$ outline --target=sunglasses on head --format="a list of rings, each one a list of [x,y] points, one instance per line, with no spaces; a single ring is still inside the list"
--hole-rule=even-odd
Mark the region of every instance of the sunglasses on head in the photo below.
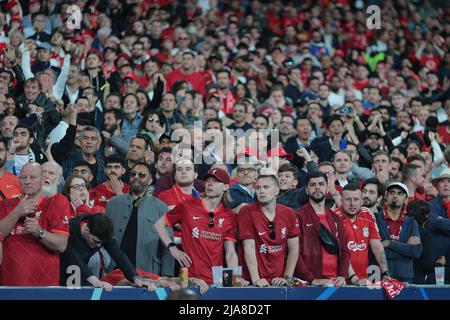
[[[272,222],[269,222],[268,226],[269,230],[270,228],[269,235],[271,239],[275,239],[276,234],[275,233],[275,229],[274,222],[270,221]]]
[[[215,223],[214,222],[214,218],[215,216],[213,212],[210,212],[208,215],[210,219],[208,225],[211,228],[213,228]]]
[[[129,174],[132,179],[133,177],[138,176],[140,178],[145,178],[146,176],[146,174],[141,172],[137,173],[138,172],[131,171]]]

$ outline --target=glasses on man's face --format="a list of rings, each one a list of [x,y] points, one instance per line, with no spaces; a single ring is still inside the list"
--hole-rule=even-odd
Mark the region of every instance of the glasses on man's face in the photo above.
[[[272,222],[269,222],[268,226],[269,230],[270,228],[269,235],[271,239],[275,239],[275,229],[274,222],[270,221]]]
[[[74,184],[73,186],[72,184],[70,188],[76,190],[76,191],[80,191],[85,189],[87,188],[86,184]]]
[[[215,223],[214,222],[214,218],[215,216],[213,212],[210,212],[208,215],[210,219],[208,225],[211,228],[213,228]]]
[[[238,173],[246,173],[244,172],[250,173],[258,171],[255,169],[257,168],[253,168],[254,167],[250,168],[238,168]]]
[[[131,171],[129,175],[130,175],[131,178],[133,178],[137,176],[138,178],[143,179],[147,176],[145,173],[139,172],[140,173],[133,171]]]

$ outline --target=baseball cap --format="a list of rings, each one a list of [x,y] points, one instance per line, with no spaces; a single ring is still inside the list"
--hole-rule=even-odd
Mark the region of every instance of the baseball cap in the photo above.
[[[38,46],[37,48],[40,49],[45,49],[51,51],[52,49],[52,45],[50,43],[46,42],[41,42]]]
[[[293,160],[294,156],[292,154],[288,153],[282,148],[273,148],[269,150],[267,154],[268,157],[275,156],[281,157],[279,158],[286,157],[289,161]]]
[[[227,184],[229,184],[230,180],[230,177],[227,171],[224,170],[219,168],[215,168],[211,170],[204,176],[204,180],[205,180],[210,177],[212,177],[216,179],[218,181]]]
[[[124,76],[123,81],[125,81],[127,79],[132,79],[132,80],[137,82],[139,81],[138,76],[134,73],[130,72],[128,73]]]
[[[387,191],[392,188],[395,187],[397,187],[401,189],[406,193],[407,197],[409,197],[409,193],[408,189],[406,185],[400,182],[392,182],[387,185],[386,190]]]

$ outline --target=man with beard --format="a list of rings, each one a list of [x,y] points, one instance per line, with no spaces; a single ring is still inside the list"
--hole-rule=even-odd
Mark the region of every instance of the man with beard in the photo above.
[[[404,282],[411,282],[414,277],[413,269],[414,259],[420,257],[422,250],[422,245],[419,233],[418,224],[414,218],[406,216],[404,208],[409,195],[407,186],[399,182],[390,182],[386,188],[385,197],[386,205],[383,210],[375,214],[376,220],[383,245],[385,249],[390,275],[397,280]]]
[[[59,286],[59,254],[65,251],[69,234],[68,219],[70,214],[68,201],[64,198],[50,198],[42,197],[42,169],[40,164],[30,162],[24,165],[20,172],[19,179],[23,197],[5,200],[0,203],[0,232],[5,238],[3,242],[4,250],[1,278],[2,285],[13,286]]]
[[[371,178],[366,180],[364,186],[362,190],[363,201],[364,207],[368,208],[373,212],[377,212],[383,209],[379,206],[381,203],[382,196],[384,193],[384,185],[379,182],[377,178]]]
[[[128,193],[131,187],[126,183],[124,183],[122,179],[125,173],[125,164],[122,158],[116,155],[111,155],[105,159],[105,172],[107,177],[107,181],[97,186],[91,190],[90,197],[94,202],[94,204],[106,208],[108,201],[114,196]]]
[[[147,139],[147,137],[143,135],[137,135],[131,139],[127,154],[127,167],[129,170],[138,162],[145,162],[154,163],[154,153],[152,150],[152,146],[151,140]]]
[[[5,167],[7,154],[7,147],[8,141],[3,137],[0,141],[0,194],[1,200],[19,197],[21,193],[19,182],[16,176],[6,171]]]
[[[391,157],[391,161],[389,165],[389,178],[390,180],[401,181],[402,179],[403,163],[401,159],[396,157]]]
[[[224,266],[224,256],[228,267],[238,266],[238,259],[235,248],[236,236],[236,216],[231,209],[226,208],[224,198],[230,179],[228,172],[219,168],[214,168],[205,175],[205,198],[192,200],[180,203],[173,209],[158,220],[155,227],[162,242],[170,251],[173,257],[180,263],[181,267],[189,267],[189,277],[199,278],[209,284],[213,284],[212,266]],[[179,250],[166,229],[178,223],[182,225],[183,251]]]
[[[49,197],[55,196],[60,190],[59,190],[63,183],[62,168],[57,162],[53,161],[46,161],[42,166],[43,180],[42,191],[42,195]]]
[[[125,156],[132,137],[127,134],[121,130],[121,127],[123,119],[123,114],[120,110],[116,109],[109,109],[104,112],[104,130],[101,132],[105,140],[105,154],[108,149],[112,147],[116,152],[113,151],[113,153],[118,153]]]
[[[2,119],[1,124],[1,134],[3,138],[12,139],[13,137],[13,133],[14,129],[17,125],[19,120],[18,119],[16,116],[6,116]]]
[[[128,257],[133,266],[147,272],[163,275],[173,275],[174,267],[174,260],[171,256],[169,250],[165,248],[165,243],[162,243],[155,231],[155,224],[167,212],[168,208],[166,204],[152,196],[147,194],[147,190],[152,181],[151,170],[150,166],[144,162],[138,162],[133,165],[129,174],[130,180],[130,193],[117,196],[110,199],[106,207],[106,214],[112,219],[114,226],[114,236],[117,240],[122,250]]]
[[[295,136],[296,131],[294,128],[294,119],[291,115],[287,115],[282,117],[280,124],[280,130],[279,128],[280,134],[280,138],[283,145],[292,137]]]
[[[300,229],[300,253],[296,268],[296,275],[302,279],[308,281],[311,285],[324,286],[344,286],[347,278],[350,262],[351,253],[346,246],[347,242],[344,225],[339,217],[331,211],[329,207],[325,206],[325,196],[327,193],[327,175],[321,172],[313,172],[309,177],[306,189],[309,198],[309,202],[301,207],[296,213]],[[326,238],[333,240],[331,241],[322,241]]]
[[[342,201],[342,208],[336,209],[336,214],[342,218],[346,231],[347,243],[345,244],[351,253],[351,265],[349,271],[349,282],[356,285],[364,286],[369,284],[367,280],[368,276],[369,254],[369,247],[380,267],[383,279],[389,279],[389,273],[384,248],[381,242],[375,218],[372,212],[366,208],[362,207],[362,194],[358,185],[354,184],[348,184],[343,188]]]
[[[242,242],[240,256],[243,263],[243,278],[251,281],[254,286],[260,287],[290,285],[292,284],[292,278],[299,255],[299,231],[297,219],[292,209],[276,203],[276,197],[280,190],[275,173],[267,172],[261,174],[256,181],[256,190],[257,202],[243,207],[239,213],[238,218],[239,237]]]

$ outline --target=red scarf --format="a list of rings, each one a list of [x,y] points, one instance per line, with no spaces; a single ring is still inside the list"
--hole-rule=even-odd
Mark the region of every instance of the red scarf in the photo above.
[[[447,213],[447,218],[449,218],[450,220],[450,201],[443,201],[444,207],[445,209],[446,207]]]

